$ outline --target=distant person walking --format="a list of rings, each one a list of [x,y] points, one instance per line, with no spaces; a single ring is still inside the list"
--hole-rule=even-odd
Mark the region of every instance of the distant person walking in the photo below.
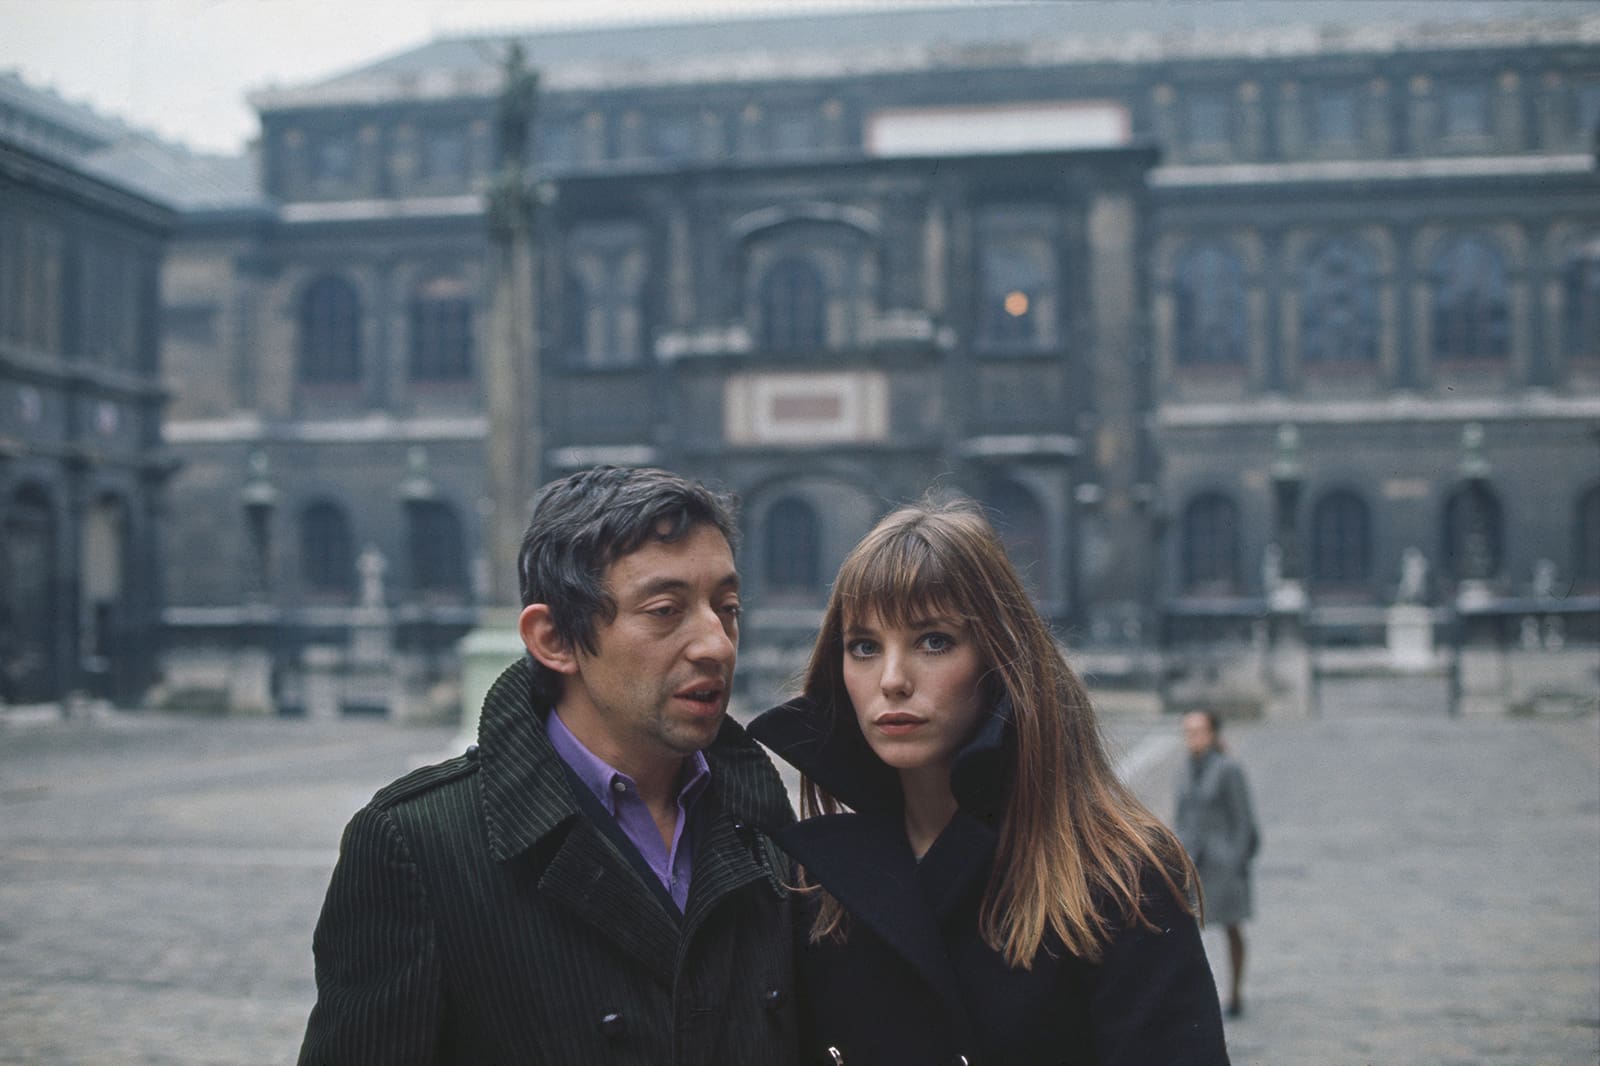
[[[1220,738],[1221,725],[1218,716],[1209,710],[1187,713],[1182,720],[1183,739],[1190,756],[1179,776],[1174,829],[1198,870],[1204,896],[1204,913],[1207,923],[1224,926],[1228,942],[1230,969],[1228,1017],[1239,1017],[1243,1010],[1241,991],[1246,949],[1241,924],[1252,915],[1251,864],[1259,847],[1260,837],[1243,769],[1225,751]]]

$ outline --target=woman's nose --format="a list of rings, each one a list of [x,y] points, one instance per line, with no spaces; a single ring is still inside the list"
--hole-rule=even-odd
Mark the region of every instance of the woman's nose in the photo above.
[[[903,657],[899,653],[885,652],[883,670],[880,680],[881,689],[887,694],[907,694],[911,689],[911,678]]]

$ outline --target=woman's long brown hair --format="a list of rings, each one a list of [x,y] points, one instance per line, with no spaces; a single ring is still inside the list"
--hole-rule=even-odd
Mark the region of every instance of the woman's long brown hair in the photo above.
[[[837,577],[805,677],[804,690],[827,713],[854,720],[843,677],[844,631],[871,612],[890,627],[935,614],[954,614],[969,625],[988,670],[989,696],[1009,695],[1016,729],[1015,771],[1000,820],[997,859],[981,905],[980,932],[1011,967],[1028,969],[1052,932],[1070,953],[1095,962],[1116,926],[1146,921],[1140,897],[1141,877],[1153,870],[1185,909],[1197,883],[1192,865],[1171,832],[1118,780],[1107,758],[1089,696],[1030,600],[996,533],[973,502],[960,498],[930,498],[887,515],[848,555]],[[845,915],[838,902],[824,894],[811,939],[845,936]],[[838,811],[842,805],[810,780],[802,778],[802,817]]]

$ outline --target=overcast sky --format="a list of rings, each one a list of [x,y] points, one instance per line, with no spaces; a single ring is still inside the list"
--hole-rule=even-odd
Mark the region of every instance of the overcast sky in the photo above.
[[[63,96],[200,150],[236,152],[258,128],[244,95],[269,84],[291,85],[315,80],[422,43],[438,35],[578,22],[639,21],[757,11],[875,6],[862,0],[0,0],[0,70],[18,70],[30,84],[55,89]]]

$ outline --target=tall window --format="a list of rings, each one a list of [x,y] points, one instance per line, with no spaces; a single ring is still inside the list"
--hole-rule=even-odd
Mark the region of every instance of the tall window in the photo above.
[[[1564,304],[1563,342],[1566,355],[1574,357],[1600,357],[1600,233],[1591,238],[1586,246],[1569,260],[1563,272]]]
[[[1331,241],[1317,250],[1307,265],[1302,284],[1301,359],[1308,364],[1375,363],[1378,352],[1377,260],[1367,247],[1354,241]]]
[[[1447,84],[1439,92],[1440,133],[1446,139],[1475,138],[1487,135],[1490,129],[1490,93],[1487,85],[1480,82]]]
[[[1438,360],[1465,359],[1504,359],[1510,352],[1509,294],[1506,268],[1498,248],[1479,237],[1459,237],[1447,243],[1435,257],[1432,273],[1434,288],[1432,316],[1434,358]]]
[[[467,588],[467,572],[461,524],[454,509],[443,503],[432,501],[418,501],[407,505],[407,538],[413,586],[420,592],[437,597],[457,598],[465,595]]]
[[[30,703],[57,698],[60,679],[56,633],[62,602],[61,589],[57,587],[58,530],[51,498],[42,487],[31,485],[19,489],[0,518],[0,650],[0,698],[8,702]]]
[[[458,381],[470,377],[472,343],[472,304],[463,281],[452,277],[437,277],[421,283],[413,293],[410,304],[410,375],[415,381]]]
[[[1209,244],[1195,247],[1179,262],[1176,273],[1176,354],[1179,365],[1193,367],[1220,367],[1243,366],[1246,361],[1245,293],[1242,266],[1237,256],[1223,245]]]
[[[303,578],[308,588],[318,593],[348,595],[354,591],[355,578],[354,557],[351,534],[345,514],[339,507],[329,501],[317,501],[306,507],[301,518],[301,564]]]
[[[1358,139],[1360,132],[1360,97],[1357,89],[1346,84],[1319,87],[1310,98],[1310,131],[1313,140],[1319,144],[1350,144]]]
[[[568,254],[568,272],[563,298],[565,305],[565,339],[569,362],[575,366],[599,368],[636,366],[644,359],[648,337],[644,287],[649,266],[642,228],[626,222],[589,224],[574,231]]]
[[[345,384],[358,382],[361,370],[361,312],[359,298],[353,285],[339,276],[325,275],[310,283],[302,294],[299,313],[299,380],[307,384]]]
[[[805,593],[820,590],[820,525],[816,511],[807,501],[793,497],[785,497],[775,502],[767,511],[765,536],[767,585],[770,591],[777,593]]]
[[[1055,283],[1050,242],[1036,237],[996,236],[985,240],[980,256],[980,289],[982,302],[978,321],[979,339],[986,346],[1009,348],[1033,348],[1048,343],[1053,332],[1048,328],[1047,315],[1054,303]]]
[[[1006,478],[995,478],[984,486],[982,502],[1015,567],[1030,590],[1037,594],[1049,588],[1051,578],[1048,565],[1049,530],[1045,512],[1034,493],[1016,481]]]
[[[1493,492],[1484,484],[1475,482],[1457,489],[1446,501],[1443,518],[1443,556],[1448,573],[1456,580],[1486,579],[1498,573],[1502,565],[1503,531],[1500,504]]]
[[[765,274],[760,284],[761,347],[769,351],[788,351],[824,348],[826,337],[826,311],[825,288],[821,272],[805,258],[791,256],[777,261]]]
[[[1335,490],[1321,497],[1313,507],[1311,520],[1310,575],[1313,582],[1324,586],[1352,586],[1367,581],[1371,575],[1371,538],[1369,509],[1361,497],[1349,490]]]
[[[1574,576],[1579,586],[1587,591],[1600,591],[1600,483],[1590,488],[1579,497],[1575,509],[1574,534]]]
[[[1182,568],[1184,589],[1189,593],[1203,595],[1236,595],[1239,591],[1239,523],[1237,505],[1221,493],[1205,493],[1194,498],[1185,509],[1182,530]]]
[[[1230,147],[1233,137],[1233,105],[1228,93],[1220,90],[1199,90],[1184,93],[1184,137],[1188,147],[1214,150]]]

